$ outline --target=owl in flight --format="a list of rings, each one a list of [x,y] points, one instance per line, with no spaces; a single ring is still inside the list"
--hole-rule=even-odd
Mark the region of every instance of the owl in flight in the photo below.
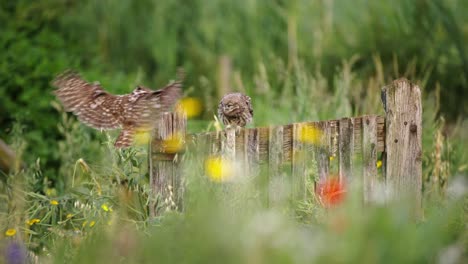
[[[220,102],[218,108],[218,117],[226,126],[245,127],[248,123],[252,122],[253,114],[253,110],[250,97],[245,95],[241,93],[231,93],[224,96]]]
[[[171,83],[159,90],[155,91],[142,86],[137,86],[130,94],[120,95],[113,95],[104,90],[102,86],[98,83],[89,83],[81,78],[81,76],[74,72],[67,71],[58,76],[53,82],[53,86],[57,87],[55,94],[62,104],[67,112],[73,112],[81,122],[96,129],[105,130],[123,128],[114,145],[118,148],[122,148],[131,146],[137,129],[146,129],[150,130],[155,127],[162,113],[170,111],[171,107],[175,104],[181,95],[182,80],[183,76],[179,72],[179,80]]]

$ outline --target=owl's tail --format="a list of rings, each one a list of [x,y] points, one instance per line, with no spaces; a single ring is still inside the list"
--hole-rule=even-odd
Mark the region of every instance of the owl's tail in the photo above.
[[[117,148],[125,148],[131,146],[133,142],[134,138],[135,130],[130,128],[124,128],[121,132],[116,141],[113,145]]]

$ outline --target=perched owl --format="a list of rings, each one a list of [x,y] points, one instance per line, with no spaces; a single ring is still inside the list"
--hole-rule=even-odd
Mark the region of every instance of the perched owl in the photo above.
[[[123,95],[113,95],[104,90],[102,86],[98,83],[89,83],[81,78],[77,73],[68,71],[60,75],[54,80],[52,84],[59,89],[54,92],[63,105],[66,111],[74,113],[80,121],[87,125],[96,129],[105,130],[123,128],[115,143],[115,147],[120,148],[127,147],[132,145],[136,129],[146,129],[151,130],[159,119],[162,113],[169,111],[179,98],[181,94],[182,81],[180,75],[178,80],[157,91],[141,86],[137,86],[132,93]]]
[[[218,116],[221,121],[227,126],[236,126],[244,127],[252,121],[253,115],[253,110],[250,97],[245,95],[241,93],[231,93],[224,96],[221,100],[218,107]]]

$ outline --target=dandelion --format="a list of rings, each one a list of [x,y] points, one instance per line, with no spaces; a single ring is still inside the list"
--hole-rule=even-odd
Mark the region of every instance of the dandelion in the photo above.
[[[68,219],[70,219],[74,216],[73,215],[69,213],[69,214],[66,215],[67,220]]]
[[[163,142],[164,153],[171,153],[171,154],[179,152],[183,147],[184,145],[184,138],[182,134],[180,133],[176,133],[171,135],[166,139]]]
[[[28,219],[27,223],[30,227],[31,226],[35,224],[40,222],[40,219],[36,218],[33,219],[29,220]]]
[[[379,160],[376,162],[376,165],[377,169],[381,168],[383,163],[381,162],[383,161]]]
[[[336,158],[334,156],[330,156],[329,159],[331,161],[332,161]]]
[[[15,230],[17,229],[9,228],[11,229],[7,229],[5,233],[6,236],[11,237],[15,235],[17,231]]]
[[[316,145],[320,144],[320,140],[323,134],[321,130],[313,126],[309,125],[299,126],[299,131],[298,140],[302,141],[303,142]]]
[[[60,203],[56,200],[51,200],[50,203],[52,205],[56,206]]]
[[[105,212],[108,212],[112,210],[107,206],[109,205],[106,204],[102,204],[101,207]]]
[[[134,139],[134,144],[138,146],[146,145],[150,142],[151,138],[151,134],[152,130],[150,128],[142,127],[135,130]]]
[[[187,118],[192,118],[200,115],[203,109],[201,101],[199,99],[191,97],[189,97],[181,99],[176,108],[177,112],[183,112],[186,114]]]
[[[205,170],[208,177],[212,180],[216,182],[219,182],[224,181],[228,179],[232,176],[232,172],[233,168],[231,163],[219,157],[209,157],[205,162]]]
[[[333,177],[318,183],[316,187],[316,193],[319,199],[323,206],[328,208],[339,204],[343,201],[345,196],[346,190],[344,184],[340,181],[338,177]]]
[[[93,227],[94,226],[96,222],[95,221],[91,221],[89,224],[90,227]]]

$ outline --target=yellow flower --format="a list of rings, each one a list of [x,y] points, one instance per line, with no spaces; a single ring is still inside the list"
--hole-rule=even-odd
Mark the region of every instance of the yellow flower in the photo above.
[[[184,145],[184,138],[182,134],[181,133],[177,133],[172,135],[171,135],[166,139],[165,139],[163,143],[164,151],[166,153],[171,153],[171,154],[179,152],[183,147]]]
[[[379,159],[376,163],[376,165],[378,169],[382,167],[382,161],[380,160]]]
[[[35,218],[33,219],[32,219],[28,221],[27,222],[28,225],[31,226],[35,224],[40,222],[40,219]]]
[[[332,161],[336,158],[334,156],[330,156],[329,159],[331,161]]]
[[[56,196],[57,193],[55,188],[47,188],[45,192],[47,196],[51,197],[52,196]]]
[[[91,221],[89,225],[91,227],[93,227],[94,226],[96,222],[95,221]]]
[[[107,204],[102,204],[101,207],[103,210],[107,212],[110,211],[110,210]]]
[[[306,143],[312,144],[316,144],[316,145],[321,143],[320,140],[322,135],[322,131],[319,129],[313,126],[309,125],[304,125],[299,127],[299,131],[298,140],[299,140]]]
[[[60,203],[56,200],[51,200],[50,203],[52,205],[56,206]]]
[[[9,228],[11,229],[7,229],[5,233],[6,236],[11,237],[15,235],[17,231],[15,230],[17,229],[15,229]]]
[[[187,118],[192,118],[197,116],[201,114],[202,110],[202,104],[200,100],[196,98],[191,97],[187,97],[180,100],[176,108],[176,110],[181,112],[185,112]]]
[[[141,128],[136,129],[134,136],[134,144],[138,146],[146,145],[150,142],[151,138],[152,134],[151,136],[152,129],[150,128],[143,127]]]
[[[231,163],[219,157],[209,157],[205,162],[205,170],[207,175],[210,179],[214,181],[219,182],[229,179],[232,175],[232,169],[233,171],[232,165]]]
[[[74,216],[71,214],[67,214],[66,217],[68,219],[70,219]]]

